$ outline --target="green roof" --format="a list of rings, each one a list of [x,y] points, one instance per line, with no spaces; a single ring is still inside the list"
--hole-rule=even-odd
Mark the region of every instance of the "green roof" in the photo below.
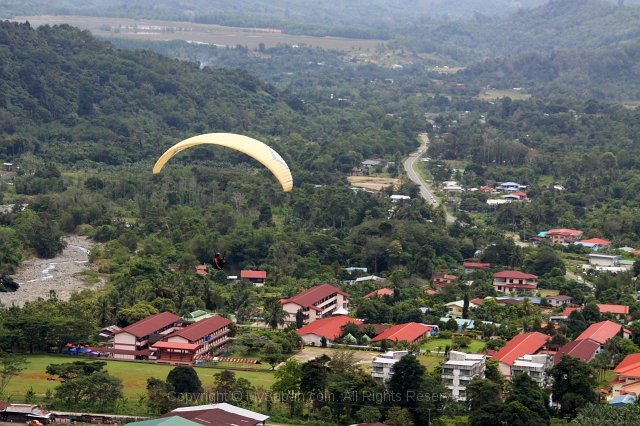
[[[152,426],[200,426],[200,424],[177,416],[173,416],[169,417],[150,420],[142,421],[130,423],[127,425]]]
[[[633,260],[629,260],[621,259],[623,260],[618,260],[618,264],[625,265],[632,265],[636,262]]]

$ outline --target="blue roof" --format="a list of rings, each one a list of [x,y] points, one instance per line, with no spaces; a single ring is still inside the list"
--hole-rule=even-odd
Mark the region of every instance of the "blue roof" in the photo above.
[[[345,270],[351,272],[357,270],[359,270],[365,272],[365,273],[368,272],[368,269],[364,267],[347,267],[349,268],[345,268]]]
[[[521,185],[515,182],[504,182],[506,183],[502,183],[501,186],[511,186],[515,185],[519,186]]]
[[[609,405],[616,406],[624,406],[628,404],[632,404],[636,401],[636,397],[630,394],[626,394],[628,395],[620,395],[613,398],[609,403]]]
[[[542,303],[542,298],[538,297],[527,297],[530,301],[532,303],[538,305]],[[517,299],[523,301],[525,297],[518,296],[516,297],[512,297],[510,298]]]
[[[542,231],[536,236],[541,237],[546,237],[547,232],[546,231]]]
[[[458,325],[459,330],[466,322],[467,326],[466,329],[471,330],[475,328],[475,321],[470,319],[466,319],[454,318]],[[493,324],[499,327],[501,325],[499,324],[488,321],[480,321],[481,323],[486,324]],[[443,317],[439,320],[445,323],[451,319],[448,317]]]

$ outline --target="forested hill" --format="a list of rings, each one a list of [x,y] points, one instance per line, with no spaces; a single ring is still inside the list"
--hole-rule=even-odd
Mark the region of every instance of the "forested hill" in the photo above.
[[[118,50],[109,43],[96,40],[88,33],[66,26],[32,28],[25,24],[2,22],[0,26],[0,54],[2,78],[0,84],[0,155],[10,159],[29,152],[59,163],[81,168],[94,167],[98,162],[110,165],[153,160],[174,143],[195,134],[211,132],[233,132],[258,137],[283,153],[285,159],[296,158],[292,166],[298,173],[297,183],[305,181],[304,176],[317,183],[320,178],[312,175],[317,172],[324,182],[331,181],[331,172],[350,171],[359,156],[392,156],[406,153],[416,145],[415,136],[425,125],[418,115],[383,123],[384,113],[374,116],[353,110],[317,106],[310,102],[306,103],[261,81],[242,70],[200,68],[197,63],[177,61],[150,51],[134,51]],[[210,160],[211,150],[200,152],[196,150],[185,154],[200,162]],[[238,158],[225,151],[215,155],[218,162],[231,161],[238,164]],[[294,132],[323,142],[310,144],[300,138],[283,142]],[[322,167],[310,163],[324,160]],[[350,160],[343,156],[353,150]]]
[[[509,89],[515,87],[525,87],[528,92],[537,97],[547,99],[570,97],[586,100],[592,98],[613,101],[640,100],[640,43],[632,43],[613,47],[609,47],[591,51],[581,51],[573,49],[560,49],[548,54],[530,52],[504,58],[487,60],[474,64],[450,77],[452,81],[460,81],[501,89]]]
[[[532,10],[521,10],[503,19],[498,19],[480,15],[470,22],[454,21],[443,23],[427,22],[418,26],[411,24],[399,31],[408,37],[403,43],[419,51],[434,50],[437,45],[447,45],[459,49],[458,59],[462,62],[485,57],[497,57],[521,53],[527,51],[550,52],[557,48],[594,49],[615,44],[621,42],[640,39],[640,8],[633,6],[623,6],[600,0],[555,0]]]

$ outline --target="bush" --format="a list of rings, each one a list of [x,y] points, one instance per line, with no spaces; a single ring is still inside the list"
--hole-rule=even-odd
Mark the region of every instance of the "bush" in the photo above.
[[[436,338],[441,339],[451,339],[453,335],[452,331],[446,330],[442,330],[444,331],[440,331],[437,335]]]

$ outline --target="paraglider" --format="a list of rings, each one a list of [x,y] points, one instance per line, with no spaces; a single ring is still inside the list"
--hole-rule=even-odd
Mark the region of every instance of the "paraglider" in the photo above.
[[[172,156],[190,147],[203,144],[208,144],[224,146],[241,152],[248,155],[261,163],[274,174],[281,185],[284,192],[290,192],[293,186],[293,180],[289,167],[279,154],[274,150],[265,144],[255,139],[240,135],[227,133],[213,133],[196,136],[178,143],[167,150],[157,161],[153,169],[154,174],[159,174],[163,167]]]
[[[220,254],[219,252],[216,252],[214,257],[213,260],[213,264],[214,268],[218,270],[222,270],[224,268],[225,262],[225,256]]]

